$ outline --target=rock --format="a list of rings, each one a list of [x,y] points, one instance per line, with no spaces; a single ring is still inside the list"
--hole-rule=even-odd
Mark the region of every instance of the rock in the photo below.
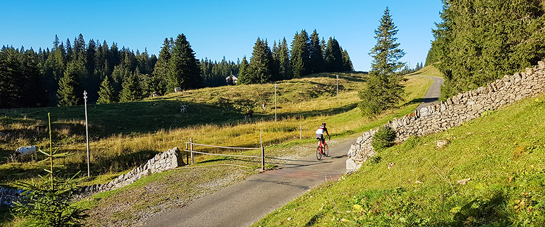
[[[358,170],[361,166],[361,164],[358,164],[355,160],[354,158],[350,158],[346,160],[346,173],[349,174],[353,173]]]
[[[459,185],[463,185],[468,184],[466,183],[473,179],[469,178],[466,178],[468,179],[458,180],[457,183]]]

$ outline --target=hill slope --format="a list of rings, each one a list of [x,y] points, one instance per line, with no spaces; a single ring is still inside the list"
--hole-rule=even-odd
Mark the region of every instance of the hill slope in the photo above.
[[[359,171],[336,182],[330,182],[298,198],[259,221],[253,226],[274,226],[283,224],[291,226],[304,226],[365,225],[378,226],[401,225],[453,226],[508,225],[545,225],[545,163],[545,140],[545,96],[520,101],[514,105],[491,112],[487,112],[486,116],[437,134],[419,138],[412,138],[404,143],[381,152],[371,160],[365,163]],[[439,139],[450,142],[446,147],[437,148],[436,143]],[[467,183],[457,181],[466,179]]]

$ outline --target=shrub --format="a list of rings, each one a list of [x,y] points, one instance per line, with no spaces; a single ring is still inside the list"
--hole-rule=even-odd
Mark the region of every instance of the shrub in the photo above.
[[[382,126],[378,130],[373,137],[373,141],[371,144],[375,151],[380,151],[392,146],[394,141],[396,137],[395,133],[391,128]]]

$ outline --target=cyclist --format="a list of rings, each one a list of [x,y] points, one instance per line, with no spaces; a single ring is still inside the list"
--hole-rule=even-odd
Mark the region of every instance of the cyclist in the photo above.
[[[316,132],[316,137],[320,144],[321,145],[325,144],[325,139],[323,135],[325,131],[330,140],[330,136],[326,127],[326,123],[322,123],[322,124],[318,129]]]

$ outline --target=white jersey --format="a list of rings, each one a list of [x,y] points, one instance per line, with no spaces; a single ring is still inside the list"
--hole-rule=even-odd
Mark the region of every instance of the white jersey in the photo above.
[[[316,135],[323,135],[324,131],[322,128],[320,128],[316,131]]]

